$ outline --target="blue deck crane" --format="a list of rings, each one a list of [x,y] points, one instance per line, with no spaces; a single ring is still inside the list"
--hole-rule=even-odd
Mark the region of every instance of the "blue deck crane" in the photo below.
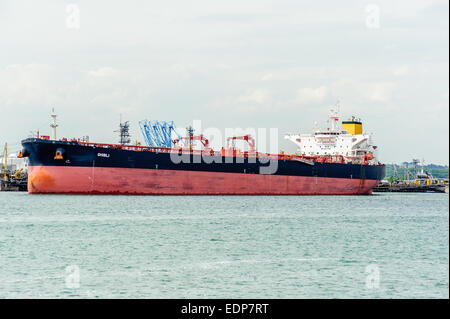
[[[181,141],[183,140],[177,131],[176,132],[175,126],[173,121],[156,121],[143,120],[138,123],[147,146],[156,147],[172,147],[173,140],[177,138]]]

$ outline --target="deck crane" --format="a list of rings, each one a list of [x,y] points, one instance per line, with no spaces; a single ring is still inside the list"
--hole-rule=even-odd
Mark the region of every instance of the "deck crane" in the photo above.
[[[235,146],[235,141],[238,140],[242,140],[246,141],[249,145],[250,149],[250,152],[255,152],[256,150],[255,143],[255,139],[249,134],[242,136],[236,136],[228,137],[227,140],[227,147],[229,150],[230,146],[230,141],[232,141],[232,147],[234,150]]]
[[[200,135],[189,135],[189,136],[176,139],[173,142],[174,146],[182,140],[185,140],[189,142],[190,148],[192,148],[192,142],[195,141],[200,141],[203,145],[205,150],[208,149],[210,149],[209,144],[209,140],[202,134]]]

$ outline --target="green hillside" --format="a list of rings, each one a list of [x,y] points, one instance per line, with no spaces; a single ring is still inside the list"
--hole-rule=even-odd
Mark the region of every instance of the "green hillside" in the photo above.
[[[444,166],[432,165],[428,165],[424,167],[424,171],[428,172],[436,178],[449,179],[449,168]],[[406,171],[409,171],[410,175],[414,175],[414,167],[407,168],[396,165],[397,175],[400,180],[406,179]],[[392,164],[386,164],[386,175],[385,179],[392,181],[394,178],[394,168]],[[420,167],[417,169],[419,170],[422,168]]]

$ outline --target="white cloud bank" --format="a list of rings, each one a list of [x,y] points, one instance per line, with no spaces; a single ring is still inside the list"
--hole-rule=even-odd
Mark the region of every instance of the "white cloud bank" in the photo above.
[[[301,104],[314,104],[322,102],[327,98],[328,94],[328,88],[325,86],[319,86],[321,87],[313,88],[302,88],[298,90],[297,98],[297,102]]]
[[[113,131],[121,113],[124,118],[131,120],[134,138],[141,137],[136,122],[142,118],[173,120],[182,128],[194,119],[202,119],[206,125],[220,127],[278,127],[280,134],[289,131],[311,131],[314,121],[325,123],[327,107],[340,99],[343,116],[356,115],[365,119],[365,128],[375,134],[382,161],[406,161],[413,157],[424,158],[429,162],[448,163],[448,68],[448,2],[423,0],[409,1],[380,1],[380,28],[375,30],[366,28],[365,3],[353,2],[247,1],[220,2],[205,0],[190,2],[173,0],[162,3],[136,1],[122,2],[99,1],[79,2],[81,29],[73,30],[66,28],[66,3],[45,0],[38,2],[2,1],[0,13],[0,111],[9,120],[1,124],[0,142],[17,141],[32,129],[49,130],[49,112],[54,106],[60,116],[62,136],[90,135],[94,140],[112,142],[116,140]],[[293,151],[295,147],[288,145],[280,138],[280,147]]]

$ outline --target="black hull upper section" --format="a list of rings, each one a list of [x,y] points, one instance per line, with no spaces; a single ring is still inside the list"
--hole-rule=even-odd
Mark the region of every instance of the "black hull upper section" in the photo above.
[[[105,167],[173,170],[255,174],[266,173],[278,175],[340,178],[382,180],[385,175],[385,165],[362,165],[356,164],[322,163],[317,162],[313,165],[293,160],[279,160],[272,163],[254,158],[212,156],[184,154],[184,162],[179,162],[180,157],[172,155],[166,152],[142,151],[136,151],[81,145],[76,142],[54,141],[31,138],[22,141],[23,149],[23,155],[29,157],[29,166]],[[62,158],[54,159],[57,152],[61,153]]]

